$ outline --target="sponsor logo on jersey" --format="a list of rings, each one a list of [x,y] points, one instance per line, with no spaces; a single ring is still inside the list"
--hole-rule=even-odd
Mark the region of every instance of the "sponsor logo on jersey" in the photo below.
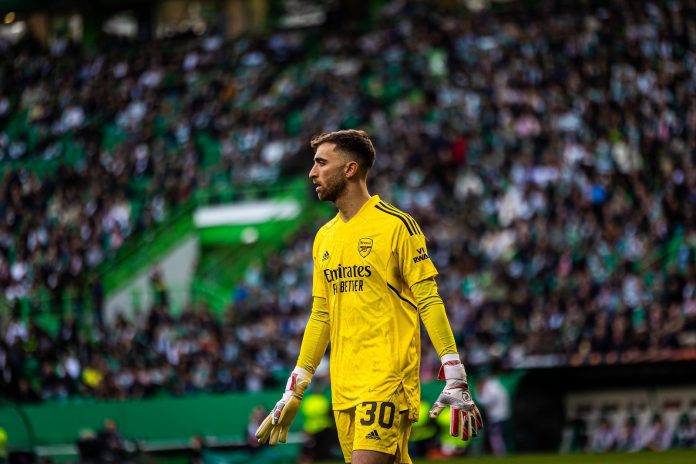
[[[336,280],[339,280],[347,278],[366,277],[370,277],[372,274],[371,265],[360,266],[356,265],[350,266],[344,266],[340,264],[336,268],[330,269],[324,269],[323,273],[327,282],[330,283]]]
[[[323,270],[324,275],[327,283],[332,284],[333,294],[352,292],[362,292],[364,289],[364,278],[370,277],[372,273],[371,265],[362,265],[344,266],[340,264],[334,269],[329,268]]]
[[[322,262],[327,260],[331,257],[330,256],[328,251],[325,251],[322,256],[321,260]]]
[[[367,434],[365,438],[368,439],[377,440],[381,440],[381,439],[376,429]]]
[[[416,263],[426,260],[430,259],[426,251],[426,247],[422,247],[417,249],[418,256],[413,257],[413,262]]]
[[[359,253],[363,258],[367,257],[370,253],[372,249],[373,244],[373,240],[370,238],[360,238],[358,244],[358,249]]]

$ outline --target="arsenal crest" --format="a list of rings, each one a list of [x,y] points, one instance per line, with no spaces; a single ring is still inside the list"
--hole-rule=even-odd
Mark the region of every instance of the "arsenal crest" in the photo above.
[[[373,245],[373,240],[370,238],[361,238],[360,240],[359,238],[358,249],[359,253],[363,258],[367,257],[370,253]]]

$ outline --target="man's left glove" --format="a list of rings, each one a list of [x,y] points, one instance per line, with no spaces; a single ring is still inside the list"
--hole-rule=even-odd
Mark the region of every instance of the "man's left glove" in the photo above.
[[[288,380],[285,392],[273,409],[260,425],[255,434],[260,444],[267,443],[272,446],[280,442],[285,444],[288,433],[291,424],[298,412],[303,395],[311,380],[311,374],[303,368],[296,367]]]
[[[482,417],[477,407],[473,401],[468,387],[466,373],[458,355],[445,355],[442,359],[443,363],[440,369],[438,377],[439,380],[446,380],[446,385],[428,414],[432,418],[436,418],[446,406],[450,406],[450,434],[465,441],[477,435],[477,430],[483,427]]]

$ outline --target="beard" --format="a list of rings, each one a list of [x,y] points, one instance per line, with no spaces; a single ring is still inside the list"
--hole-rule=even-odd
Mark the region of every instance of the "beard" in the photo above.
[[[321,201],[335,202],[345,191],[348,185],[348,181],[343,176],[341,172],[337,172],[335,176],[331,177],[322,187],[322,192],[320,192],[318,196]]]

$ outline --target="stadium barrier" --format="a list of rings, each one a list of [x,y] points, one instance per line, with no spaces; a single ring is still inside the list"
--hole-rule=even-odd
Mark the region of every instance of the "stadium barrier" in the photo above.
[[[636,414],[643,420],[655,413],[666,413],[670,417],[678,412],[696,412],[696,361],[665,361],[660,362],[629,364],[610,364],[530,369],[519,381],[512,404],[514,440],[517,451],[525,452],[558,451],[562,449],[564,434],[576,419],[586,420],[589,430],[593,427],[599,416],[623,417],[627,414]]]
[[[109,401],[72,399],[64,401],[49,401],[38,404],[18,404],[6,402],[0,405],[0,423],[6,428],[9,438],[10,450],[42,450],[43,455],[53,452],[77,452],[75,445],[80,434],[89,430],[96,432],[101,428],[105,419],[113,419],[125,438],[146,450],[173,450],[187,447],[192,436],[204,436],[209,443],[225,446],[240,446],[246,443],[247,427],[252,410],[259,405],[270,410],[283,392],[279,390],[257,393],[203,394],[186,397],[165,397],[124,401]],[[442,388],[442,382],[429,382],[422,385],[422,399],[431,402],[436,399]],[[302,430],[304,419],[300,412],[290,431],[298,433]],[[513,381],[503,382],[507,387],[513,388],[522,373],[518,372],[509,377]]]

